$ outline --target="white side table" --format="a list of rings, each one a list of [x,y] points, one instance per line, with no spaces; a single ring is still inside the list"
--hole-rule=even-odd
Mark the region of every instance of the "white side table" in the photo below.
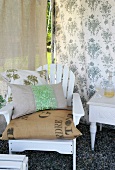
[[[91,146],[92,150],[94,150],[95,140],[97,128],[96,123],[107,124],[111,125],[115,125],[115,96],[111,98],[108,98],[104,96],[104,91],[102,90],[98,91],[100,92],[95,93],[93,97],[89,100],[87,104],[89,105],[89,118],[90,126],[91,142]]]

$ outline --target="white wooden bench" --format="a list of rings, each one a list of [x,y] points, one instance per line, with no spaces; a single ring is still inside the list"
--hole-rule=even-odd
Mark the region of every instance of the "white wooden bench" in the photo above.
[[[6,170],[6,169],[11,170],[28,170],[28,157],[25,156],[27,155],[18,155],[4,154],[0,154],[0,170],[2,169],[3,170],[3,169]]]

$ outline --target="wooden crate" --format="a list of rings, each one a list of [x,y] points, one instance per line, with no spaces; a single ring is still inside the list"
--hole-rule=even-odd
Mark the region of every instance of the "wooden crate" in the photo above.
[[[2,169],[3,170],[28,170],[28,157],[25,156],[27,155],[18,155],[4,154],[0,154],[0,170]]]

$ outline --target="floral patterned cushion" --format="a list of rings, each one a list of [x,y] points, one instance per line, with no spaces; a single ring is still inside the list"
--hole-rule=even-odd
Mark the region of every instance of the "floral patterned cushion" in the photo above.
[[[10,69],[2,73],[1,74],[2,78],[6,81],[7,84],[12,84],[27,85],[38,85],[47,84],[46,81],[46,74],[47,74],[46,70],[40,71],[23,70],[12,69]],[[6,101],[10,102],[11,100],[12,102],[12,95],[10,87],[8,85],[8,92],[6,97]]]

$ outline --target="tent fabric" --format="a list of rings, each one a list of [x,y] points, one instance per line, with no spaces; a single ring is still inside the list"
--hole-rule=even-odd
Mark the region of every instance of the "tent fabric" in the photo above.
[[[46,33],[47,35],[46,26],[46,18],[47,0],[31,0],[33,1],[27,0],[0,0],[0,72],[6,71],[8,69],[25,69],[34,70],[41,65],[43,65],[47,63],[46,52]],[[5,85],[3,84],[1,78],[0,80],[0,84],[1,94],[4,90]]]

